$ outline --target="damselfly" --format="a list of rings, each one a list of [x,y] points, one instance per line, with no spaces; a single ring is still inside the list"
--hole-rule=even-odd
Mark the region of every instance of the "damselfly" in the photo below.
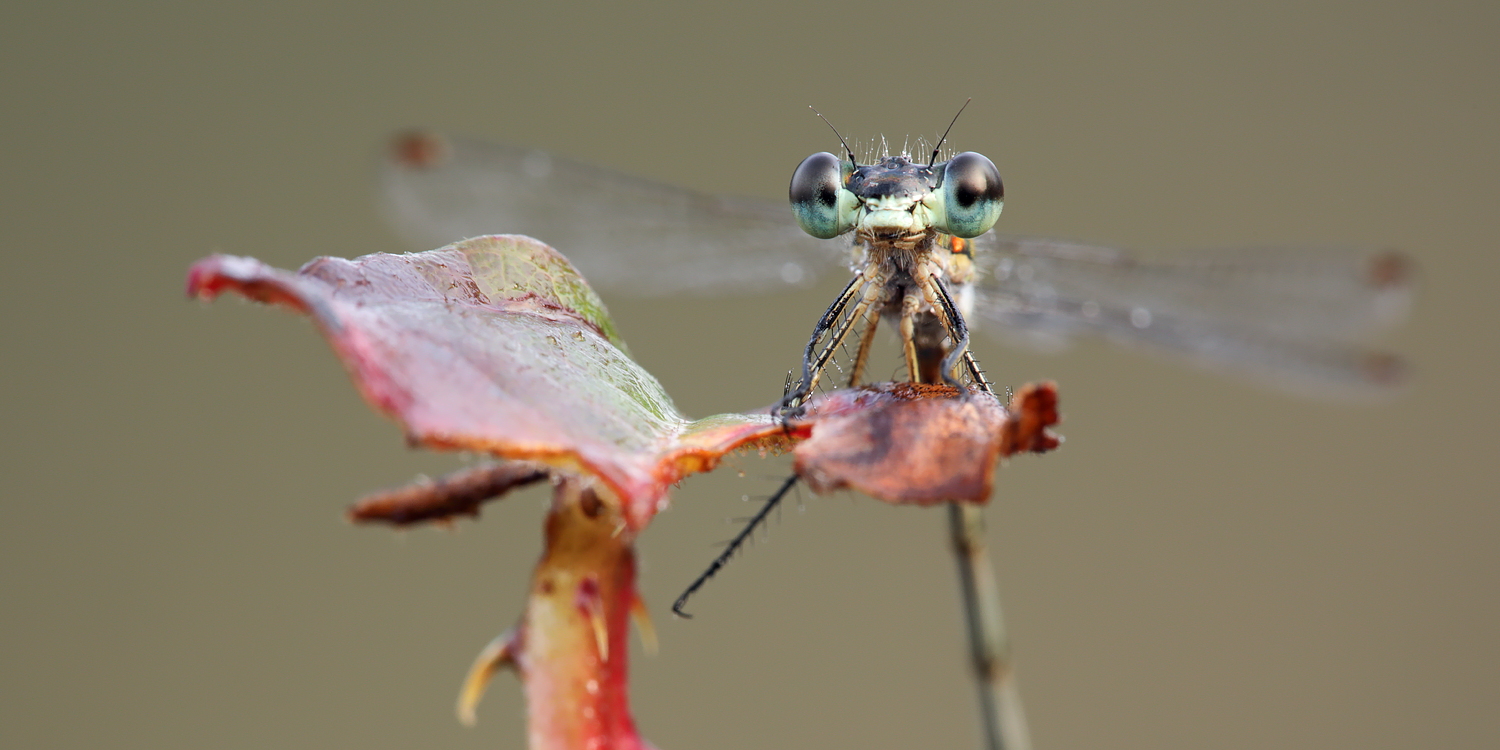
[[[940,378],[955,387],[963,387],[955,371],[961,362],[971,385],[986,392],[990,388],[968,348],[967,304],[956,303],[949,286],[968,291],[975,272],[966,241],[991,231],[1003,206],[1003,184],[994,163],[979,153],[965,151],[938,165],[937,161],[948,132],[943,133],[924,167],[904,155],[886,157],[862,167],[842,137],[847,162],[825,151],[806,157],[794,173],[788,195],[799,226],[810,236],[829,240],[852,231],[858,254],[853,278],[819,321],[804,353],[801,378],[780,404],[785,413],[799,410],[829,363],[855,326],[863,326],[847,385],[860,385],[878,320],[884,317],[898,322],[909,381],[934,382]],[[960,299],[973,302],[966,293]]]
[[[1182,355],[1195,362],[1279,387],[1337,397],[1386,393],[1402,381],[1402,361],[1364,346],[1369,335],[1403,318],[1410,294],[1408,264],[1395,253],[1353,249],[1261,248],[1186,252],[1162,259],[1145,259],[1112,247],[984,232],[968,240],[950,238],[975,230],[934,227],[933,240],[947,262],[932,268],[964,318],[986,333],[1050,349],[1087,335]],[[544,152],[456,137],[410,134],[398,138],[381,174],[386,214],[414,247],[426,249],[471,236],[497,232],[530,234],[564,251],[591,283],[605,292],[653,296],[741,294],[808,285],[840,267],[871,274],[870,234],[822,240],[799,229],[794,212],[774,202],[703,194],[582,165]],[[845,161],[824,153],[805,160],[792,185],[825,197],[829,186],[896,158],[918,173],[926,168],[940,195],[948,172],[973,168],[977,154],[962,154],[944,163],[877,154],[858,167],[847,148]],[[884,303],[917,306],[925,315],[912,318],[917,345],[948,333],[932,313],[943,301],[921,291],[914,303],[903,291]],[[833,192],[835,230],[849,199]]]

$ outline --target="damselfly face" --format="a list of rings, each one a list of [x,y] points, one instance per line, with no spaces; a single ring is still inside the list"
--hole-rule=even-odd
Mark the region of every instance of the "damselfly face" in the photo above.
[[[808,157],[800,164],[792,178],[789,195],[793,213],[802,229],[812,236],[827,240],[854,229],[866,242],[915,242],[939,232],[968,240],[992,229],[1003,207],[1003,184],[994,163],[979,153],[965,152],[946,162],[930,165],[915,164],[904,156],[887,157],[872,165],[858,166],[851,160],[841,161],[831,153],[821,152]]]
[[[566,253],[594,286],[607,294],[660,296],[741,294],[808,285],[824,275],[867,266],[867,243],[858,240],[863,219],[870,237],[882,241],[908,232],[877,192],[907,183],[901,167],[870,173],[855,185],[854,170],[830,155],[812,156],[798,169],[804,208],[794,211],[776,202],[702,194],[597,169],[534,150],[424,134],[400,136],[381,173],[386,214],[417,250],[487,233],[521,233],[537,237]],[[956,302],[973,304],[970,319],[981,331],[1053,350],[1079,336],[1093,336],[1156,349],[1258,381],[1314,395],[1381,395],[1402,382],[1401,360],[1366,348],[1363,340],[1404,316],[1410,294],[1408,264],[1400,254],[1356,249],[1257,248],[1180,253],[1171,257],[1143,258],[1107,246],[982,232],[970,240],[948,242],[949,258],[970,262],[973,277]],[[957,177],[976,173],[962,153],[920,178],[928,191],[911,206],[912,224],[960,238],[985,226],[986,207],[972,225],[953,206],[986,206],[987,189],[961,187]],[[874,203],[849,213],[860,195],[851,187],[862,186]],[[1000,183],[995,174],[993,210],[998,213]],[[942,225],[935,220],[934,193],[940,202]]]

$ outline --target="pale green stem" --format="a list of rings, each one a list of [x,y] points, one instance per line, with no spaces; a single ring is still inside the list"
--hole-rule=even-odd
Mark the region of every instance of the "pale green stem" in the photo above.
[[[982,508],[973,504],[950,503],[948,510],[950,536],[957,564],[970,648],[971,665],[974,673],[986,750],[1030,750],[1031,744],[1010,658],[1010,647],[1002,616],[998,587],[987,552]]]

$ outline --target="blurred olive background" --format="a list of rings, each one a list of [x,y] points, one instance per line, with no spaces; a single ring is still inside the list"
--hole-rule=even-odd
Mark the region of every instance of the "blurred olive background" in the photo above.
[[[1385,341],[1416,363],[1412,387],[1389,403],[1357,407],[1298,400],[1102,344],[1048,357],[976,343],[986,368],[1002,382],[1057,379],[1064,400],[1063,451],[1010,463],[993,500],[990,532],[1037,748],[1490,747],[1500,745],[1496,430],[1500,351],[1496,205],[1500,203],[1500,4],[1475,2],[1041,3],[916,4],[867,1],[823,4],[293,3],[11,4],[0,27],[4,371],[3,523],[0,527],[0,746],[11,748],[522,748],[524,709],[516,680],[500,675],[471,730],[453,720],[452,701],[471,656],[519,615],[547,496],[535,489],[486,509],[480,522],[401,534],[346,525],[341,508],[362,493],[457,465],[459,458],[408,451],[398,430],[363,404],[310,324],[298,317],[228,300],[206,307],[182,298],[187,264],[211,252],[247,254],[290,269],[315,256],[404,251],[374,209],[373,164],[392,130],[423,125],[525,144],[693,188],[780,199],[799,159],[837,144],[806,107],[813,103],[851,137],[935,135],[969,95],[952,144],[992,156],[1008,183],[1002,231],[1110,242],[1151,252],[1206,246],[1327,244],[1402,248],[1419,262],[1421,292],[1411,321]],[[666,608],[749,511],[739,498],[769,493],[784,467],[749,456],[715,475],[690,479],[641,541],[642,584],[663,641],[659,656],[633,655],[633,701],[643,733],[662,748],[975,747],[977,735],[942,512],[890,507],[859,497],[805,498],[695,600],[697,620],[675,621]],[[607,300],[635,353],[693,416],[769,404],[839,280],[805,293],[742,299]]]

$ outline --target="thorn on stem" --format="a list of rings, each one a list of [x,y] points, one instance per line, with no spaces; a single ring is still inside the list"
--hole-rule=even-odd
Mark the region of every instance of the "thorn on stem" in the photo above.
[[[476,708],[494,674],[502,668],[515,666],[515,654],[520,650],[515,630],[510,630],[498,636],[483,648],[472,664],[463,682],[457,704],[457,714],[460,721],[464,726],[474,726],[477,721]]]

